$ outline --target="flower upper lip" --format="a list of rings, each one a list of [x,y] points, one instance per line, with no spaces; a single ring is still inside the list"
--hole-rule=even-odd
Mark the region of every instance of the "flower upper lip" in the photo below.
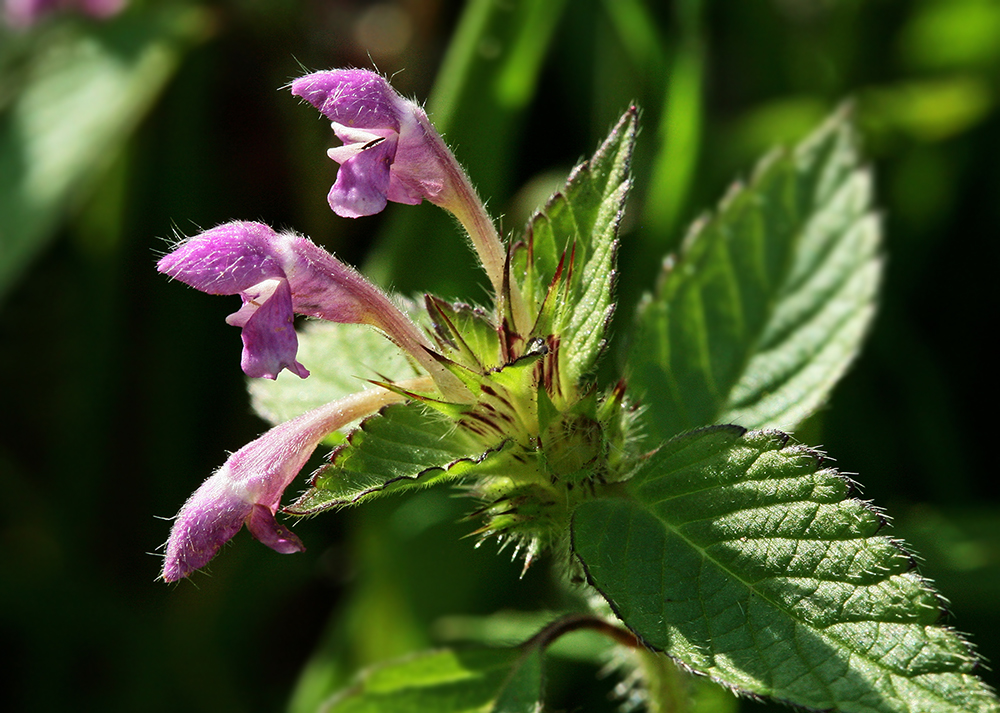
[[[465,228],[496,294],[500,295],[504,288],[505,252],[494,225],[464,171],[431,123],[420,105],[399,95],[384,77],[372,71],[357,69],[338,69],[311,73],[291,82],[291,93],[309,102],[331,121],[335,134],[344,144],[329,150],[327,154],[341,165],[328,197],[329,206],[340,216],[356,218],[381,212],[389,201],[414,205],[426,200],[452,213]],[[511,296],[515,321],[519,330],[529,327],[517,289],[514,285]]]
[[[344,145],[328,150],[329,157],[342,165],[328,197],[331,207],[339,216],[354,218],[381,212],[388,201],[416,205],[426,198],[436,203],[449,183],[450,157],[429,126],[424,111],[415,103],[400,96],[382,76],[368,70],[349,69],[316,72],[293,81],[291,92],[311,103],[331,121],[334,132]]]
[[[209,294],[240,294],[244,305],[227,319],[230,324],[241,327],[244,348],[241,363],[248,376],[274,378],[284,367],[304,378],[309,372],[296,361],[297,341],[293,323],[295,313],[340,323],[367,324],[377,328],[408,354],[433,377],[441,392],[461,402],[472,397],[462,384],[436,361],[425,336],[389,297],[355,270],[302,236],[276,232],[267,225],[251,222],[229,222],[185,240],[158,262],[157,270]]]

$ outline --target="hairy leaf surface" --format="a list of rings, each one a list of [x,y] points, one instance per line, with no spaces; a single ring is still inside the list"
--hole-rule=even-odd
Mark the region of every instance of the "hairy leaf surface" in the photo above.
[[[646,460],[627,483],[625,497],[584,502],[576,511],[572,527],[573,546],[591,583],[605,596],[618,616],[647,645],[737,691],[774,698],[811,709],[862,712],[991,711],[999,709],[991,691],[972,674],[978,662],[965,641],[940,623],[943,613],[938,595],[914,570],[913,558],[894,540],[878,533],[885,521],[869,504],[850,497],[852,482],[825,464],[818,453],[789,443],[785,434],[721,426],[695,431],[670,440]]]
[[[618,229],[631,183],[628,172],[636,131],[636,109],[625,113],[593,157],[575,168],[565,184],[529,222],[525,238],[525,247],[517,256],[514,272],[526,275],[523,286],[531,311],[543,302],[553,280],[559,275],[558,299],[547,302],[544,317],[548,328],[561,337],[560,368],[563,381],[569,388],[591,371],[606,342],[606,328],[614,309],[613,293]]]
[[[483,447],[448,420],[417,402],[386,406],[377,414],[364,420],[359,427],[349,435],[347,443],[336,448],[331,456],[332,462],[313,475],[310,489],[285,510],[290,513],[302,515],[315,513],[330,508],[355,504],[381,493],[410,489],[460,477],[493,454],[483,452]]]
[[[628,355],[629,383],[645,403],[644,420],[649,433],[659,440],[711,423],[736,423],[744,427],[793,429],[823,403],[856,354],[871,321],[881,271],[879,222],[872,209],[871,173],[860,164],[855,137],[845,112],[838,113],[793,152],[778,152],[761,162],[748,186],[735,186],[714,215],[695,223],[677,260],[668,259],[657,293],[640,304],[636,335]]]

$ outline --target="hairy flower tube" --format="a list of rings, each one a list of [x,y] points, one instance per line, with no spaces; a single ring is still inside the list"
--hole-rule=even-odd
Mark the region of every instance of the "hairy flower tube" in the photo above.
[[[331,121],[334,132],[344,145],[328,150],[328,155],[340,165],[337,178],[328,196],[330,206],[340,216],[353,218],[375,214],[384,209],[388,201],[417,205],[424,199],[453,213],[465,227],[496,293],[502,290],[505,254],[494,225],[463,170],[418,104],[399,95],[383,76],[371,71],[358,69],[338,69],[311,73],[292,82],[291,91],[314,106]]]
[[[168,541],[161,577],[169,582],[184,578],[210,561],[224,543],[231,539],[245,524],[254,537],[277,552],[285,554],[302,551],[304,546],[298,537],[274,519],[282,496],[324,436],[353,421],[370,414],[387,404],[403,400],[399,394],[379,388],[357,393],[315,409],[273,428],[235,453],[193,493],[177,515]],[[430,387],[429,377],[421,377],[400,384],[419,389]]]
[[[387,296],[352,268],[341,262],[306,238],[288,233],[279,233],[261,223],[232,221],[185,240],[157,263],[159,271],[206,293],[218,295],[241,295],[243,307],[228,317],[227,322],[242,329],[243,351],[240,365],[248,376],[274,378],[285,368],[305,379],[309,372],[296,359],[298,342],[293,323],[295,313],[340,323],[368,324],[379,329],[430,373],[443,393],[461,395],[463,387],[434,360],[424,336]]]

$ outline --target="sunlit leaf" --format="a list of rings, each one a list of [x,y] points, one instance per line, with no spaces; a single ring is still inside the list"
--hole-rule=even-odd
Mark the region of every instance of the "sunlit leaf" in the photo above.
[[[519,251],[517,264],[524,275],[524,289],[532,314],[544,302],[551,283],[559,272],[558,293],[546,305],[548,328],[560,337],[560,373],[567,393],[591,371],[606,342],[606,329],[614,308],[613,296],[618,229],[630,185],[628,172],[636,131],[636,112],[634,108],[626,112],[591,159],[574,168],[566,183],[530,221],[524,238],[525,247]]]
[[[314,474],[310,489],[286,510],[294,514],[310,514],[331,508],[355,504],[378,494],[428,486],[435,483],[460,477],[489,456],[480,444],[439,414],[416,402],[387,406],[378,414],[367,419],[349,435],[347,443],[334,450],[331,464]]]
[[[747,186],[735,186],[715,214],[695,224],[678,259],[667,262],[657,293],[639,306],[637,333],[629,353],[630,385],[646,406],[643,416],[648,432],[659,440],[710,423],[735,423],[748,427],[780,427],[790,430],[821,406],[856,354],[872,318],[881,271],[880,224],[871,207],[871,175],[860,162],[848,116],[841,111],[792,152],[778,152],[763,161]]]
[[[351,686],[333,698],[323,709],[329,713],[427,713],[479,713],[488,709],[522,654],[518,649],[487,649],[445,650],[422,653],[394,662],[381,665],[362,673]]]
[[[869,504],[851,497],[852,482],[827,465],[818,453],[789,443],[787,436],[777,432],[747,432],[732,425],[699,430],[670,440],[644,462],[627,485],[625,497],[590,501],[579,506],[573,519],[573,545],[591,583],[603,594],[619,617],[647,645],[737,691],[773,698],[814,710],[867,711],[996,711],[1000,706],[990,690],[973,674],[979,662],[965,641],[940,623],[943,614],[940,597],[914,570],[914,561],[898,542],[879,533],[886,522]]]
[[[288,420],[317,407],[366,388],[375,388],[368,380],[399,380],[414,377],[419,373],[401,350],[382,334],[365,325],[310,321],[298,333],[298,359],[311,373],[305,380],[285,370],[275,379],[250,379],[248,385],[254,410],[263,418],[274,424]]]

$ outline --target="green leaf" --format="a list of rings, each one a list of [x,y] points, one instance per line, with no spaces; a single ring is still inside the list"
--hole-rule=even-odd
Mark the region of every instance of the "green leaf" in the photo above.
[[[606,597],[618,616],[647,645],[733,689],[813,709],[859,712],[997,711],[1000,707],[989,689],[972,674],[978,661],[968,645],[953,631],[940,625],[941,601],[929,584],[913,571],[914,561],[897,541],[877,534],[885,520],[868,504],[849,497],[852,483],[833,469],[815,451],[788,444],[788,437],[778,432],[747,432],[732,425],[697,430],[669,441],[645,461],[626,485],[626,497],[585,502],[575,511],[572,527],[573,546],[590,582]]]
[[[704,677],[690,675],[680,666],[662,653],[641,649],[636,650],[635,654],[648,700],[655,701],[659,711],[668,711],[672,713],[737,713],[740,709],[739,699],[729,691]]]
[[[524,652],[500,690],[491,713],[538,713],[541,709],[543,682],[543,648],[539,646],[530,646]]]
[[[285,510],[291,514],[306,515],[332,508],[356,504],[379,494],[421,487],[463,476],[494,453],[483,453],[483,446],[469,437],[464,429],[456,429],[453,422],[416,402],[386,406],[380,413],[365,420],[348,437],[348,442],[334,450],[331,464],[318,471],[313,477],[310,489]]]
[[[463,365],[478,372],[482,372],[489,368],[499,368],[500,344],[496,327],[484,309],[460,303],[450,303],[428,294],[425,301],[428,313],[442,351],[446,356]]]
[[[521,657],[519,649],[490,649],[478,648],[466,650],[442,650],[422,653],[379,666],[362,673],[352,685],[332,699],[323,709],[331,713],[448,713],[479,713],[488,709]],[[500,709],[495,710],[519,710],[515,708]]]
[[[570,616],[551,622],[517,648],[473,648],[465,650],[449,649],[422,653],[376,667],[360,675],[354,684],[333,698],[323,709],[327,711],[489,711],[493,713],[537,713],[541,710],[544,684],[543,659],[546,649],[558,639],[583,627],[607,628],[607,622],[593,617]]]
[[[42,46],[35,47],[22,77],[10,70],[0,80],[5,93],[21,84],[21,90],[0,115],[0,298],[52,236],[70,206],[75,205],[92,186],[94,178],[107,168],[174,72],[187,48],[206,34],[209,15],[193,8],[172,7],[153,12],[128,13],[110,23],[67,23],[34,37]]]
[[[676,262],[668,260],[658,292],[639,306],[637,332],[628,356],[629,383],[646,406],[643,416],[647,431],[659,441],[710,423],[736,423],[751,428],[774,427],[792,429],[822,404],[854,358],[871,321],[881,272],[879,221],[871,209],[871,174],[860,162],[847,112],[842,110],[793,152],[779,152],[762,161],[748,186],[736,186],[724,200],[716,214],[695,224]]]
[[[566,393],[572,393],[580,379],[591,371],[606,342],[606,330],[614,308],[613,294],[618,229],[631,183],[628,172],[636,131],[636,111],[634,107],[625,113],[593,157],[575,168],[565,184],[529,222],[524,239],[526,246],[519,256],[525,275],[523,286],[530,312],[537,312],[558,272],[561,283],[559,298],[546,304],[545,311],[551,313],[542,329],[560,336],[560,372]]]
[[[298,334],[299,344],[298,359],[311,373],[305,380],[285,370],[275,380],[261,379],[248,379],[248,388],[255,412],[263,418],[273,424],[281,423],[312,409],[366,388],[376,388],[366,380],[398,380],[415,377],[419,373],[400,349],[382,334],[367,326],[316,321],[309,321]]]

